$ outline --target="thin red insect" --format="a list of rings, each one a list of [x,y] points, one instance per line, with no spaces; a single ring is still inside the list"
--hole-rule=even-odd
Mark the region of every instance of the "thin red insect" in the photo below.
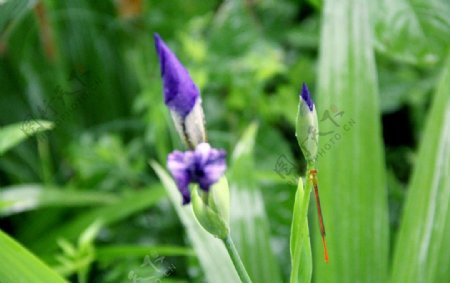
[[[310,176],[310,180],[312,181],[314,189],[316,203],[318,216],[319,220],[320,230],[322,238],[322,243],[323,245],[325,262],[328,263],[329,258],[328,257],[328,253],[326,243],[326,238],[325,240],[326,235],[321,208],[320,201],[318,186],[317,175],[317,170],[315,169],[311,169],[309,174]]]

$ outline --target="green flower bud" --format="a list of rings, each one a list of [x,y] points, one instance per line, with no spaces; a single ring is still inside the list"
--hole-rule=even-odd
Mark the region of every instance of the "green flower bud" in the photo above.
[[[229,235],[230,229],[229,224],[230,220],[230,201],[228,184],[226,177],[222,177],[218,182],[214,184],[208,192],[200,191],[197,187],[192,190],[192,205],[194,214],[197,220],[202,227],[217,238],[224,239]]]
[[[297,117],[296,130],[296,137],[299,145],[308,163],[313,163],[316,161],[318,150],[318,136],[319,132],[317,115],[314,103],[312,102],[309,91],[305,82],[302,87],[302,93],[301,93]]]

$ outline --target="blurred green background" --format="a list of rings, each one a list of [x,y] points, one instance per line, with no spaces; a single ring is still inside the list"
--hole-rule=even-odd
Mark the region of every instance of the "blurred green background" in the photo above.
[[[325,1],[264,0],[158,1],[123,0],[101,1],[0,0],[0,224],[2,230],[72,282],[158,282],[204,282],[205,272],[165,191],[148,162],[154,159],[165,167],[166,154],[182,147],[162,98],[162,86],[152,34],[158,32],[187,68],[201,90],[210,143],[228,150],[230,159],[235,145],[251,122],[257,122],[258,127],[251,164],[237,162],[231,175],[242,179],[237,168],[252,171],[251,179],[259,195],[247,201],[246,206],[258,205],[257,216],[263,227],[248,228],[238,245],[252,277],[261,273],[259,261],[273,262],[273,279],[261,278],[253,282],[286,282],[290,272],[289,237],[296,176],[304,175],[305,163],[294,135],[299,90],[303,81],[309,85],[317,106],[325,158],[319,162],[319,182],[323,181],[323,206],[331,244],[330,267],[323,266],[321,246],[313,248],[313,282],[384,282],[392,274],[392,282],[448,282],[449,253],[429,257],[423,271],[412,263],[396,263],[396,239],[403,219],[415,218],[418,222],[405,229],[438,230],[438,246],[429,245],[429,249],[448,251],[450,181],[441,178],[440,203],[424,207],[423,226],[420,217],[402,216],[415,166],[419,163],[418,153],[435,93],[441,93],[433,128],[428,131],[431,140],[449,140],[448,119],[441,115],[449,112],[448,56],[450,32],[450,4],[446,1],[432,0],[361,1],[355,0]],[[449,142],[426,155],[445,158],[441,163],[434,159],[425,162],[430,178],[437,172],[449,176]],[[351,120],[356,124],[343,141],[328,148],[329,138],[337,132],[345,136],[344,124]],[[427,203],[431,182],[417,188],[425,193],[416,197]],[[236,201],[232,207],[238,217],[246,217],[242,202]],[[12,281],[0,270],[0,282],[11,282],[21,274],[10,269]],[[425,212],[436,208],[442,222],[429,218]],[[288,173],[276,169],[280,160],[289,165]],[[317,224],[311,226],[313,245],[318,238]],[[367,231],[351,229],[354,223],[368,226]],[[412,269],[421,276],[405,279]],[[379,224],[370,225],[370,219],[381,219]],[[361,239],[360,246],[350,247],[356,239]],[[419,250],[413,243],[404,250]],[[370,206],[353,206],[361,200]]]

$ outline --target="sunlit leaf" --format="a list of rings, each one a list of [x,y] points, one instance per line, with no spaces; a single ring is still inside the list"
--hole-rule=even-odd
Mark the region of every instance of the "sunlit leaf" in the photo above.
[[[282,282],[282,280],[279,267],[273,253],[270,241],[270,231],[263,198],[261,192],[257,186],[256,176],[253,172],[255,167],[253,159],[253,153],[257,129],[257,125],[254,123],[247,128],[242,137],[235,147],[232,158],[232,163],[229,172],[229,178],[231,201],[231,236],[235,240],[237,248],[250,276],[254,282]]]
[[[0,277],[1,283],[15,283],[19,282],[36,283],[63,283],[67,281],[61,277],[21,245],[2,231],[0,230]]]
[[[39,184],[28,184],[0,189],[0,216],[6,216],[31,210],[38,209],[44,207],[54,207],[85,206],[103,204],[109,204],[118,200],[117,196],[107,193],[101,192],[66,190],[59,188],[45,187]]]
[[[329,264],[324,264],[322,245],[316,217],[311,231],[315,232],[313,253],[315,282],[386,282],[388,267],[388,216],[387,197],[380,122],[376,72],[372,43],[373,39],[369,21],[368,4],[363,1],[346,0],[338,1],[325,1],[322,22],[317,110],[320,122],[319,127],[318,178],[329,251]]]
[[[440,83],[437,89],[424,132],[419,150],[416,164],[409,188],[400,230],[396,242],[396,247],[394,255],[392,274],[390,282],[415,283],[425,282],[430,283],[446,282],[450,277],[450,247],[449,243],[450,235],[450,108],[450,56],[445,66]]]
[[[27,138],[35,135],[39,133],[53,128],[53,123],[48,121],[38,120],[32,120],[28,121],[25,121],[13,124],[0,128],[0,156],[8,150],[21,142]]]

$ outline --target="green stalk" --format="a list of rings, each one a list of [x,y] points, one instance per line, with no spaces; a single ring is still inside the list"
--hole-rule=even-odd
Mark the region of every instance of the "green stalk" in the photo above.
[[[299,215],[294,215],[294,217],[298,217],[302,223],[300,231],[300,238],[295,247],[294,252],[292,256],[293,259],[297,259],[301,258],[301,254],[305,235],[305,231],[308,231],[303,227],[306,227],[308,223],[307,220],[307,216],[310,198],[312,187],[312,183],[309,179],[308,172],[313,168],[312,164],[308,164],[306,174],[306,183],[302,199],[302,203],[301,203]],[[294,283],[298,282],[299,270],[300,264],[295,264],[292,260],[292,268],[290,276],[290,282]],[[298,187],[297,190],[302,190],[302,187]],[[297,195],[302,192],[297,191]],[[295,205],[299,205],[296,202]],[[290,232],[293,233],[293,231]]]
[[[37,146],[42,168],[42,178],[43,182],[47,185],[52,184],[54,183],[53,176],[53,169],[50,151],[48,137],[44,134],[46,133],[38,133],[36,138],[37,140]]]
[[[230,256],[238,274],[240,278],[243,283],[250,283],[252,282],[241,260],[236,248],[230,235],[228,235],[223,241],[228,252]]]

